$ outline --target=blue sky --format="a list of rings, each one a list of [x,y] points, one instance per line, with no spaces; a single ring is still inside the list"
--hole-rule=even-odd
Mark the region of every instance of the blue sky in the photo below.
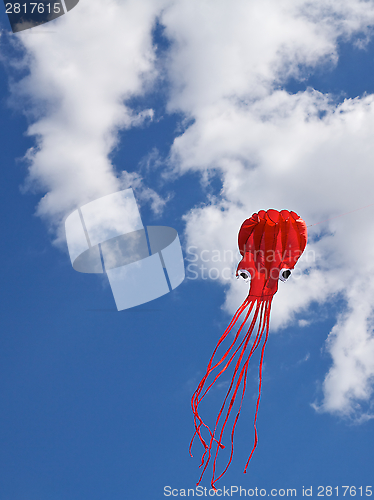
[[[165,487],[192,489],[198,479],[201,450],[195,442],[193,459],[187,452],[194,428],[189,400],[202,376],[214,346],[245,295],[247,285],[222,277],[225,267],[235,268],[237,260],[197,262],[218,270],[219,279],[186,279],[176,290],[152,302],[117,313],[109,283],[97,276],[77,273],[72,269],[64,239],[63,218],[78,206],[116,190],[134,187],[144,224],[170,225],[179,231],[188,268],[192,246],[198,255],[236,251],[236,235],[242,221],[256,211],[270,208],[295,210],[310,224],[373,203],[373,128],[374,2],[331,2],[326,10],[321,2],[283,2],[234,2],[156,1],[105,1],[105,13],[99,0],[81,1],[67,16],[35,29],[36,34],[11,35],[4,11],[1,15],[0,64],[2,170],[1,175],[2,271],[0,355],[0,500],[162,499]],[[262,399],[258,420],[259,444],[245,476],[242,471],[252,446],[258,358],[253,359],[245,402],[236,432],[234,460],[218,487],[296,488],[299,498],[303,487],[313,486],[313,497],[319,486],[372,486],[373,400],[373,254],[372,210],[368,209],[310,228],[310,258],[298,263],[303,275],[285,284],[274,298],[269,342],[266,349]],[[224,395],[224,387],[211,392],[204,414],[212,420]],[[201,483],[209,488],[210,472]]]

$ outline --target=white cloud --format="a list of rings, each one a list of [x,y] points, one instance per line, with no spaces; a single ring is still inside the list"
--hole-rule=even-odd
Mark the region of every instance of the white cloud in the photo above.
[[[45,193],[37,208],[37,214],[44,218],[57,229],[59,240],[63,239],[61,221],[66,214],[80,204],[121,189],[121,181],[117,176],[108,156],[116,145],[118,138],[118,130],[140,125],[153,117],[153,110],[145,110],[135,113],[125,104],[126,100],[145,91],[157,75],[155,69],[155,54],[151,35],[156,16],[163,5],[162,1],[148,0],[137,1],[101,0],[90,0],[90,2],[81,2],[69,13],[54,22],[17,35],[20,47],[26,51],[24,62],[29,71],[28,76],[12,86],[13,100],[21,100],[32,123],[26,133],[36,138],[37,146],[28,151],[29,172],[27,186]],[[159,210],[162,204],[156,197],[152,203]]]
[[[347,309],[339,318],[337,323],[332,330],[327,341],[327,350],[331,354],[334,363],[324,382],[324,391],[325,397],[323,403],[317,408],[321,410],[339,413],[358,418],[365,419],[374,417],[361,405],[368,401],[373,392],[374,366],[373,303],[369,300],[364,300],[365,295],[373,297],[374,289],[372,279],[368,276],[366,280],[354,280],[347,295],[348,301]]]
[[[250,2],[238,0],[232,2],[180,0],[164,11],[162,20],[166,27],[166,33],[174,43],[168,63],[172,91],[168,109],[185,112],[192,124],[174,141],[169,162],[175,172],[199,171],[205,183],[216,172],[222,179],[222,197],[211,198],[205,207],[196,208],[186,215],[188,245],[195,246],[197,255],[207,248],[209,255],[228,248],[235,252],[237,231],[243,220],[258,210],[271,208],[295,210],[311,224],[372,202],[374,148],[372,138],[374,127],[374,97],[370,95],[337,103],[329,96],[312,89],[292,95],[280,89],[280,85],[291,75],[299,79],[317,66],[329,71],[338,59],[338,41],[354,38],[356,45],[363,47],[370,36],[374,20],[374,2],[353,0],[307,2],[302,0]],[[273,303],[272,330],[285,327],[313,302],[322,304],[337,297],[345,299],[346,307],[328,339],[328,350],[332,357],[332,366],[326,377],[321,410],[357,416],[357,402],[370,399],[374,370],[372,362],[372,320],[374,299],[368,283],[374,279],[373,259],[374,237],[371,208],[310,228],[309,257],[298,264],[303,276],[281,285]],[[234,280],[220,279],[228,287],[224,308],[233,313],[246,295],[246,286]],[[217,261],[205,265],[217,268]]]
[[[200,172],[205,183],[215,172],[221,176],[223,185],[221,197],[211,198],[205,207],[196,208],[186,215],[188,244],[212,254],[229,250],[236,255],[236,235],[241,222],[255,211],[271,208],[295,210],[310,224],[370,203],[372,199],[374,148],[371,132],[374,128],[374,98],[370,95],[336,104],[332,97],[311,89],[291,96],[280,87],[291,76],[302,78],[317,67],[329,71],[338,59],[338,41],[351,39],[357,46],[364,47],[370,37],[374,21],[374,1],[353,0],[264,0],[258,1],[226,0],[91,0],[78,4],[73,11],[53,23],[55,33],[33,36],[25,32],[18,36],[26,51],[25,62],[31,73],[12,88],[15,99],[27,104],[31,124],[28,133],[37,138],[37,147],[27,152],[30,165],[28,184],[46,193],[38,207],[38,214],[58,228],[64,216],[78,205],[130,185],[139,190],[144,201],[150,201],[156,213],[165,203],[137,174],[116,175],[109,157],[118,140],[118,129],[135,126],[153,118],[152,109],[135,113],[125,105],[126,99],[144,92],[157,78],[151,33],[156,17],[160,16],[172,45],[165,62],[171,90],[168,111],[182,111],[191,125],[174,141],[169,163],[178,175],[192,170]],[[373,360],[372,319],[374,302],[370,283],[374,277],[373,258],[374,236],[371,213],[369,209],[311,228],[310,254],[315,259],[305,259],[297,266],[304,274],[281,287],[273,303],[272,329],[285,327],[313,302],[322,303],[340,296],[348,304],[330,335],[327,346],[333,362],[324,384],[324,397],[319,409],[346,415],[360,415],[357,405],[370,398],[374,373]],[[245,284],[221,278],[227,289],[225,309],[234,311],[246,293]],[[235,267],[235,261],[211,262],[220,271]],[[51,24],[37,28],[40,32],[51,31]]]
[[[251,2],[244,0],[235,0],[229,3],[223,0],[178,0],[163,12],[162,20],[166,27],[166,33],[174,43],[170,59],[170,74],[174,91],[169,105],[170,109],[182,110],[195,118],[205,113],[210,106],[219,106],[222,100],[240,99],[246,96],[252,99],[267,95],[273,88],[274,81],[281,81],[287,76],[300,74],[300,66],[310,67],[323,63],[328,65],[337,60],[337,37],[347,38],[353,33],[360,32],[363,36],[368,34],[374,18],[373,2],[349,0],[327,2],[323,0],[311,2],[304,0],[289,0],[281,2],[270,0]]]

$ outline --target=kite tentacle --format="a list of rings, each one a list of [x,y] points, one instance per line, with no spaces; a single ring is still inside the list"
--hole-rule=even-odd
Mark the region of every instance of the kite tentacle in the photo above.
[[[207,388],[204,393],[198,401],[198,405],[199,404],[216,381],[221,375],[228,367],[231,363],[232,360],[235,356],[246,339],[249,331],[256,321],[258,312],[256,313],[247,332],[247,333],[240,344],[236,349],[229,359],[226,364],[216,376],[215,378]],[[211,371],[222,363],[229,354],[240,334],[242,329],[248,318],[254,306],[254,301],[250,307],[243,322],[237,332],[233,341],[230,346],[222,357],[220,361],[211,369]]]
[[[192,456],[191,450],[194,439],[197,433],[198,437],[206,450],[207,446],[201,434],[200,429],[201,425],[207,428],[211,435],[211,430],[202,420],[198,413],[197,407],[199,403],[198,398],[203,388],[205,381],[209,374],[222,360],[212,368],[211,367],[215,354],[219,346],[227,336],[233,327],[235,323],[247,305],[248,303],[248,297],[240,307],[235,314],[232,320],[219,341],[214,351],[208,364],[206,375],[203,378],[191,399],[192,410],[194,414],[194,418],[195,432],[191,441],[190,446],[190,455]],[[241,327],[243,326],[248,316],[248,313]],[[202,466],[204,458],[205,453],[202,458]],[[194,400],[197,402],[194,405]],[[197,419],[199,422],[197,425]]]
[[[211,439],[209,445],[205,449],[203,456],[204,460],[206,453],[208,453],[208,458],[205,464],[205,466],[198,481],[197,485],[199,484],[211,459],[211,449],[214,441],[216,441],[219,447],[223,447],[221,440],[223,433],[222,431],[218,442],[215,436],[216,430],[227,400],[232,388],[238,370],[243,356],[246,349],[255,325],[259,311],[259,304],[257,304],[256,310],[250,326],[246,334],[241,342],[225,366],[217,376],[216,378],[230,365],[233,359],[244,343],[244,347],[242,349],[238,360],[235,367],[231,382],[222,406],[218,415],[214,431],[211,434]],[[235,396],[230,404],[230,413],[232,406]],[[205,463],[203,459],[200,467]],[[227,417],[225,421],[225,425],[228,417]],[[257,339],[256,336],[255,343]]]
[[[229,460],[224,470],[218,478],[214,479],[217,459],[218,457],[219,448],[217,447],[213,465],[213,475],[211,484],[214,489],[214,483],[220,479],[226,472],[232,460],[233,454],[233,444],[235,429],[241,410],[245,392],[246,389],[247,375],[248,368],[251,357],[258,347],[261,341],[265,328],[268,305],[267,301],[261,301],[261,307],[257,334],[246,361],[240,371],[233,395],[227,412],[226,417],[221,429],[219,441],[221,441],[224,431],[226,425],[231,412],[242,380],[243,380],[243,387],[241,401],[233,426],[231,434],[231,452]],[[239,361],[238,359],[237,367],[234,372],[231,387],[236,376],[237,369],[245,352],[248,342],[243,348]],[[249,340],[251,332],[248,331],[249,334],[248,339]],[[216,428],[218,423],[218,418],[217,420]],[[260,306],[258,303],[258,309]]]
[[[197,434],[204,448],[200,466],[204,468],[196,485],[199,485],[209,464],[212,457],[212,451],[213,443],[217,444],[213,462],[213,474],[211,482],[212,489],[216,489],[214,484],[225,474],[233,458],[233,446],[235,429],[239,418],[246,389],[248,368],[251,357],[259,346],[264,335],[265,339],[262,347],[259,368],[259,389],[254,420],[254,428],[255,434],[254,445],[244,470],[244,473],[257,446],[258,438],[256,424],[259,407],[261,391],[264,352],[268,337],[270,313],[272,297],[259,298],[249,296],[237,311],[218,343],[209,361],[206,373],[192,397],[191,404],[194,415],[195,432],[190,445],[190,453],[194,439]],[[238,358],[235,364],[231,382],[217,417],[213,432],[203,421],[198,412],[199,405],[216,381],[231,364],[238,353]],[[224,448],[222,440],[225,429],[242,382],[243,382],[240,404],[233,425],[231,433],[231,452],[227,465],[221,474],[215,479],[216,466],[220,447]],[[232,342],[219,361],[212,365],[219,346],[228,335],[239,318],[249,304],[248,310]],[[254,314],[248,329],[238,346],[234,347],[247,320],[255,305]],[[244,364],[242,363],[257,321],[258,321],[257,333]],[[213,381],[205,388],[207,377],[226,360],[225,364],[215,376]],[[220,434],[218,440],[216,436],[220,421],[230,395],[231,399],[225,415],[225,419],[220,429]],[[209,430],[210,440],[206,442],[201,433],[202,426]]]
[[[194,416],[195,433],[194,434],[190,444],[190,455],[192,456],[191,450],[193,442],[197,434],[206,451],[207,446],[201,434],[200,429],[202,425],[208,429],[211,435],[212,434],[210,429],[202,420],[198,412],[198,406],[211,386],[204,392],[203,396],[199,400],[199,397],[204,387],[206,381],[210,373],[225,360],[236,341],[253,308],[254,304],[252,302],[241,325],[232,343],[229,348],[220,360],[213,367],[211,366],[218,348],[228,335],[244,310],[250,302],[247,298],[237,311],[224,333],[221,337],[214,351],[208,364],[206,373],[197,388],[191,399],[191,405]],[[217,379],[222,372],[215,379]]]
[[[244,469],[244,473],[246,473],[248,465],[257,446],[258,442],[258,437],[256,424],[260,401],[261,395],[262,377],[263,363],[264,353],[268,338],[269,334],[270,314],[271,304],[272,298],[270,298],[268,302],[269,304],[268,310],[267,310],[265,319],[266,321],[266,330],[265,339],[262,348],[260,361],[259,368],[259,391],[256,405],[256,409],[254,421],[255,439],[254,445],[248,459]]]

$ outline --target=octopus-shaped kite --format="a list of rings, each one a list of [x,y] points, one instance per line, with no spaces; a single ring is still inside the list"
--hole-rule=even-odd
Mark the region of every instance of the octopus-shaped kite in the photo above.
[[[201,465],[203,469],[198,483],[199,485],[212,456],[212,446],[216,445],[213,464],[212,488],[216,489],[214,485],[226,472],[232,460],[234,435],[235,429],[240,413],[245,392],[249,361],[264,337],[259,364],[259,389],[254,420],[254,444],[244,469],[244,474],[258,442],[256,425],[261,393],[263,357],[268,337],[271,305],[273,297],[278,288],[278,280],[286,281],[305,248],[307,241],[307,230],[305,222],[294,212],[285,210],[279,211],[271,209],[266,212],[262,210],[254,214],[242,224],[238,236],[238,244],[242,259],[238,265],[236,275],[250,281],[250,289],[247,297],[239,308],[225,331],[219,340],[208,364],[206,372],[192,397],[191,403],[194,416],[195,431],[190,446],[190,454],[193,442],[197,434],[204,448]],[[204,422],[199,414],[199,405],[213,385],[231,364],[237,355],[231,382],[217,417],[213,431]],[[216,466],[219,449],[224,447],[222,440],[225,428],[242,382],[240,406],[235,417],[231,433],[231,452],[229,460],[223,472],[215,479]],[[215,359],[218,348],[228,336],[243,313],[244,317],[229,347],[220,359]],[[243,338],[239,337],[252,311],[253,315],[248,329]],[[210,437],[207,443],[202,435],[202,427],[206,428]],[[213,381],[208,384],[206,379],[216,369]],[[254,340],[249,343],[257,322],[258,324]],[[222,424],[224,410],[226,414]]]

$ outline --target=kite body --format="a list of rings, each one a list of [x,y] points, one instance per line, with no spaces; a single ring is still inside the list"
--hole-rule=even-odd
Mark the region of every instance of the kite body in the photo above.
[[[259,389],[254,420],[255,439],[253,447],[244,469],[245,473],[258,441],[256,425],[261,393],[263,358],[269,332],[270,313],[272,298],[277,291],[279,280],[286,281],[305,248],[307,241],[307,231],[305,222],[294,212],[285,210],[279,211],[271,209],[267,211],[259,211],[243,222],[238,235],[238,244],[242,259],[238,264],[236,275],[250,281],[250,287],[248,295],[237,311],[218,343],[208,364],[206,372],[192,397],[191,403],[194,416],[195,431],[190,446],[190,452],[194,440],[197,435],[204,449],[200,467],[203,468],[198,484],[201,480],[213,455],[213,473],[211,484],[215,490],[215,482],[219,480],[227,470],[233,457],[234,432],[240,413],[245,391],[249,362],[253,354],[262,342],[259,367]],[[232,379],[220,410],[213,430],[204,422],[199,413],[199,405],[216,381],[230,366],[234,367]],[[233,424],[231,434],[231,454],[225,470],[216,478],[216,467],[219,450],[224,447],[222,441],[225,428],[232,411],[239,389],[241,393],[241,400]],[[242,317],[241,323],[225,353],[220,357],[216,356],[218,349],[231,332],[240,317]],[[209,439],[204,439],[203,432],[207,433]],[[209,375],[214,379],[208,382]],[[252,313],[248,327],[247,321]],[[240,336],[244,329],[244,336]]]

